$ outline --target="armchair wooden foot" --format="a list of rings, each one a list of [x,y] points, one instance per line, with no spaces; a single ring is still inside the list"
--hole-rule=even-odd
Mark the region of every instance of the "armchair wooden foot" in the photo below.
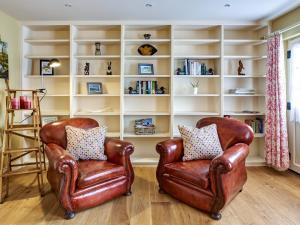
[[[161,188],[160,187],[158,192],[161,194],[165,194],[165,191]]]
[[[65,211],[65,213],[64,218],[68,220],[74,218],[75,217],[75,213],[73,212]]]
[[[132,191],[130,190],[123,195],[127,196],[131,196],[132,195]]]
[[[211,218],[215,220],[220,220],[222,217],[221,213],[217,212],[211,214]]]

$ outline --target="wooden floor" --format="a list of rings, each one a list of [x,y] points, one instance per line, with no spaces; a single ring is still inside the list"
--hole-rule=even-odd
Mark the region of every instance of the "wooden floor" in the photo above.
[[[155,168],[137,167],[135,169],[136,178],[133,187],[133,195],[129,197],[121,197],[97,207],[78,213],[73,220],[63,220],[63,211],[60,207],[53,193],[49,192],[45,197],[41,198],[38,193],[34,176],[30,175],[26,176],[13,178],[11,182],[11,192],[4,204],[0,205],[0,225],[22,224],[26,225],[43,224],[53,224],[120,225],[184,225],[219,224],[232,225],[241,224],[258,225],[262,224],[271,225],[293,225],[300,224],[300,176],[290,172],[278,173],[268,168],[260,167],[248,169],[248,180],[242,193],[237,196],[223,212],[223,218],[219,221],[210,220],[209,216],[174,199],[164,194],[159,194],[155,177]]]

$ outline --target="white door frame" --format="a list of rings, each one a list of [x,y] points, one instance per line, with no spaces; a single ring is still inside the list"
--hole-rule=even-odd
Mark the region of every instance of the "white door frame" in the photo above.
[[[296,145],[297,126],[300,128],[300,124],[298,124],[298,126],[295,121],[290,121],[289,118],[289,111],[287,111],[287,116],[288,122],[287,120],[288,125],[289,137],[289,147],[291,155],[290,164],[290,169],[298,173],[300,173],[300,163],[298,163],[297,164],[295,154],[296,156],[296,148],[298,147],[298,151],[300,151],[300,146],[297,146]],[[291,51],[293,46],[298,43],[299,45],[300,43],[300,38],[295,38],[297,39],[289,40],[288,43],[288,51]],[[291,60],[289,59],[287,59],[287,67],[288,71],[287,82],[287,89],[288,91],[289,89],[289,81],[290,77],[289,74],[291,74]],[[287,101],[290,102],[290,95],[289,91],[287,93]],[[293,52],[290,53],[293,54]]]

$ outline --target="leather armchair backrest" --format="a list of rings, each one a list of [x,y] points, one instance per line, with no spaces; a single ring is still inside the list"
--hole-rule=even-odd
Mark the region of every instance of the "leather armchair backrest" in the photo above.
[[[72,119],[67,119],[54,122],[44,125],[40,131],[40,135],[42,142],[46,144],[51,143],[57,144],[65,149],[67,145],[67,139],[66,135],[65,126],[69,125],[75,127],[85,129],[93,128],[99,126],[98,122],[92,119],[88,118],[70,118]]]
[[[238,143],[244,143],[248,145],[253,141],[254,135],[252,128],[246,124],[238,120],[230,118],[212,117],[207,117],[209,118],[204,118],[198,121],[196,127],[199,128],[212,124],[216,124],[220,141],[223,149],[224,150]]]

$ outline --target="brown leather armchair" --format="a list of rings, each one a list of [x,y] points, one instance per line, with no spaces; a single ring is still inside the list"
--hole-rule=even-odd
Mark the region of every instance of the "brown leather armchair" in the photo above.
[[[45,144],[45,150],[49,163],[47,177],[52,189],[56,193],[61,205],[65,211],[65,218],[70,219],[74,217],[76,212],[86,208],[93,207],[123,194],[127,195],[131,195],[131,188],[134,178],[134,174],[130,159],[130,155],[134,150],[133,144],[116,139],[106,138],[105,143],[105,153],[107,156],[107,161],[89,160],[81,160],[77,161],[65,150],[67,143],[65,130],[65,126],[68,125],[84,129],[93,128],[99,126],[96,120],[85,118],[73,118],[48,124],[43,127],[40,132],[41,141]]]
[[[156,149],[160,156],[160,158],[156,173],[159,186],[161,192],[165,192],[177,199],[191,206],[209,213],[213,219],[221,219],[221,211],[242,189],[246,181],[247,177],[245,165],[245,160],[249,152],[249,145],[252,141],[254,136],[252,129],[247,125],[237,120],[233,119],[212,117],[199,120],[196,127],[200,128],[215,123],[217,127],[219,138],[224,153],[211,160],[196,160],[183,162],[182,159],[184,150],[183,145],[183,141],[180,137],[164,141],[157,144]]]

